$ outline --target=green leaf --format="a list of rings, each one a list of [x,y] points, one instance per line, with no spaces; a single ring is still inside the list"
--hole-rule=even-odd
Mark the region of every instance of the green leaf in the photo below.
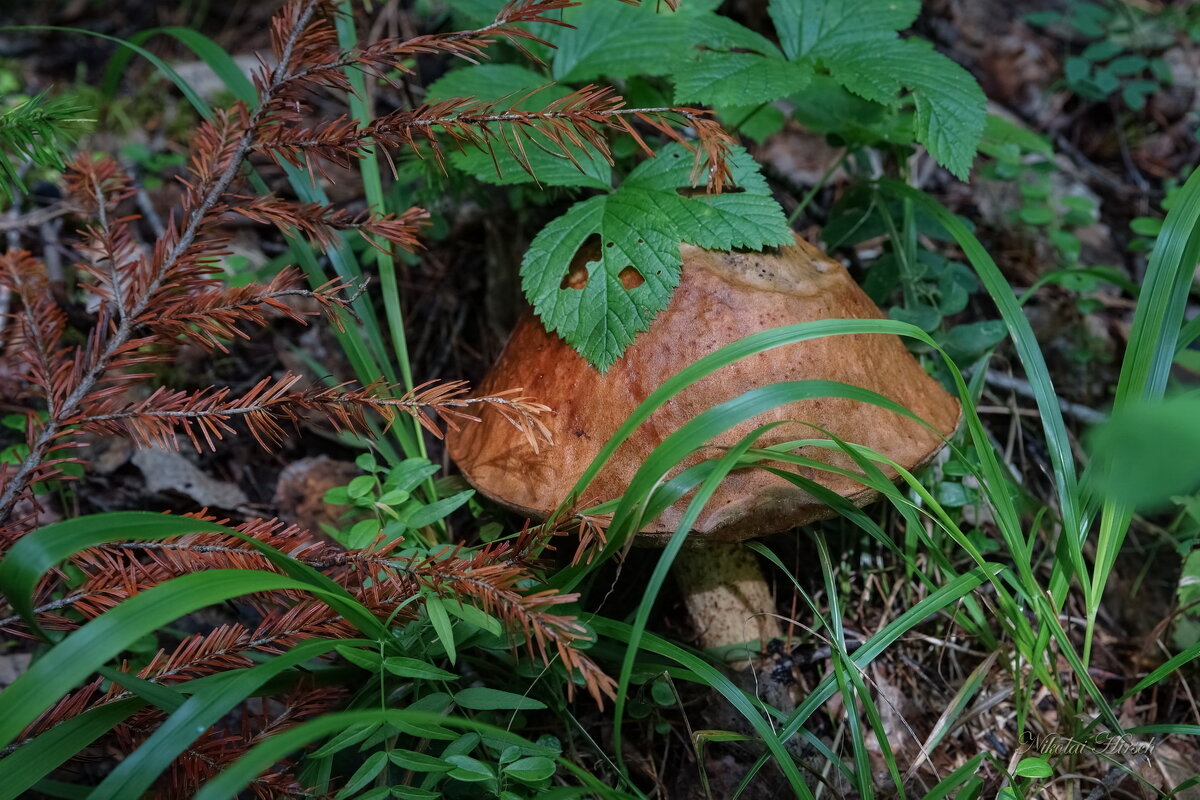
[[[1053,769],[1047,760],[1043,758],[1031,757],[1021,759],[1015,770],[1015,774],[1020,777],[1033,778],[1050,778],[1053,774]]]
[[[914,132],[917,141],[926,146],[931,156],[960,179],[966,180],[986,122],[986,97],[972,76],[958,64],[934,50],[930,43],[917,39],[881,41],[869,48],[856,48],[840,57],[830,72],[850,90],[868,99],[884,103],[892,101],[901,87],[908,89],[915,107]]]
[[[1028,206],[1021,208],[1018,214],[1019,219],[1027,225],[1040,226],[1046,225],[1053,221],[1054,215],[1052,209],[1047,206],[1041,205],[1037,206]]]
[[[440,597],[428,591],[423,591],[426,612],[433,628],[445,650],[452,665],[456,662],[456,649],[452,625],[446,610],[444,602]]]
[[[950,356],[960,361],[980,354],[1004,340],[1007,335],[1007,330],[1002,320],[990,320],[957,325],[952,328],[946,338],[945,347]]]
[[[366,496],[374,490],[377,481],[373,475],[364,475],[353,478],[347,486],[347,492],[350,498],[357,499]]]
[[[177,690],[169,686],[162,685],[110,667],[102,666],[97,669],[97,673],[108,679],[118,686],[156,706],[167,713],[173,713],[186,702],[186,698]]]
[[[453,695],[455,703],[464,708],[475,710],[537,710],[546,708],[545,704],[535,699],[519,694],[483,687],[474,687],[459,691]]]
[[[474,490],[468,489],[426,505],[416,507],[413,512],[402,518],[403,522],[411,528],[417,529],[431,525],[441,520],[467,502],[474,494]]]
[[[721,52],[701,51],[699,56],[683,63],[673,71],[676,103],[734,104],[747,105],[770,102],[803,89],[812,79],[813,71],[807,64],[799,64],[777,57],[744,52]]]
[[[677,190],[692,188],[693,157],[683,146],[674,143],[637,167],[615,192],[580,202],[549,224],[534,238],[524,258],[521,271],[524,291],[546,328],[558,334],[601,371],[606,371],[667,304],[679,279],[682,241],[711,249],[727,250],[737,247],[761,248],[791,242],[791,231],[749,154],[736,147],[729,160],[734,184],[744,191],[715,195],[681,196]],[[567,283],[567,271],[572,262],[587,274],[581,289]]]
[[[558,146],[548,147],[536,133],[523,132],[524,146],[516,150],[515,141],[512,148],[500,145],[489,151],[471,147],[451,153],[450,160],[454,166],[484,181],[501,185],[537,182],[545,185],[578,186],[606,189],[611,186],[611,166],[603,154],[593,146],[568,143],[567,149],[574,161],[564,156]],[[541,108],[570,94],[569,88],[552,84],[549,78],[521,66],[505,64],[483,64],[454,69],[429,86],[426,99],[430,102],[456,97],[469,97],[496,102],[498,111],[513,108],[528,110]]]
[[[894,37],[894,32],[911,26],[920,11],[920,0],[771,0],[768,9],[786,56],[791,59],[807,58],[814,60],[835,59],[848,50],[865,46]]]
[[[397,490],[410,492],[414,489],[423,481],[435,474],[439,469],[438,465],[434,464],[423,458],[409,458],[402,461],[389,471],[384,481],[384,490]]]
[[[503,768],[504,773],[516,779],[526,783],[536,783],[550,778],[556,772],[556,765],[552,760],[543,756],[531,756],[514,761]]]
[[[1138,400],[1116,409],[1109,420],[1091,431],[1088,441],[1093,454],[1094,486],[1099,495],[1132,506],[1148,509],[1164,508],[1173,496],[1188,495],[1200,487],[1200,427],[1195,423],[1200,416],[1200,398],[1182,396],[1160,401]]]
[[[503,632],[503,625],[499,620],[483,611],[475,606],[461,602],[446,603],[444,607],[451,614],[474,626],[479,628],[495,636],[500,636]]]
[[[1081,54],[1083,58],[1093,61],[1105,61],[1113,57],[1122,52],[1122,46],[1119,44],[1110,40],[1106,40],[1090,44]]]
[[[440,758],[423,753],[402,749],[393,749],[388,752],[389,759],[398,767],[416,772],[447,772],[454,768],[453,765]]]
[[[378,672],[382,663],[382,658],[377,652],[357,647],[339,645],[335,649],[341,656],[351,663],[369,672]]]
[[[393,786],[391,789],[392,795],[403,800],[441,800],[442,794],[438,792],[432,791],[418,787]]]
[[[592,81],[602,77],[621,78],[637,75],[665,75],[686,58],[691,44],[686,37],[681,13],[657,9],[655,3],[644,3],[640,6],[593,0],[578,7],[564,10],[562,20],[576,27],[556,30],[551,39],[556,48],[552,65],[554,80],[571,83]]]
[[[364,787],[381,773],[387,764],[388,756],[385,751],[378,751],[369,756],[350,778],[348,782],[336,796],[336,800],[343,800]]]
[[[426,662],[413,658],[396,656],[384,659],[382,663],[383,668],[395,675],[407,678],[427,680],[455,680],[459,677],[454,673],[439,668]]]
[[[1161,232],[1163,220],[1155,217],[1137,217],[1130,221],[1130,228],[1132,232],[1140,236],[1153,237],[1157,236]]]
[[[769,9],[787,57],[794,60],[802,60],[824,67],[840,84],[861,97],[885,105],[896,105],[901,89],[908,89],[915,107],[914,136],[938,162],[965,181],[984,129],[986,98],[972,76],[957,64],[934,50],[929,43],[918,39],[900,39],[895,32],[911,25],[920,9],[919,0],[772,0]]]
[[[491,780],[496,777],[494,772],[490,766],[476,759],[465,755],[458,754],[447,756],[444,760],[453,765],[454,769],[448,773],[448,777],[467,782],[477,782]]]
[[[1069,57],[1064,64],[1064,74],[1068,82],[1072,84],[1078,84],[1088,79],[1091,75],[1092,65],[1088,60],[1078,57]]]
[[[1141,71],[1149,66],[1149,62],[1145,57],[1137,55],[1128,55],[1114,59],[1107,67],[1115,74],[1123,77],[1133,75]]]

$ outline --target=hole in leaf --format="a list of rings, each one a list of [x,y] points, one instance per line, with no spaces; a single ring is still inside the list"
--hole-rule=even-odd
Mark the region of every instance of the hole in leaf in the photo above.
[[[587,264],[600,261],[602,257],[602,240],[598,234],[592,234],[585,239],[572,258],[560,285],[560,289],[573,289],[582,290],[587,286],[588,280]]]
[[[646,279],[632,266],[627,266],[620,272],[618,277],[623,287],[628,290],[636,288],[644,284]]]

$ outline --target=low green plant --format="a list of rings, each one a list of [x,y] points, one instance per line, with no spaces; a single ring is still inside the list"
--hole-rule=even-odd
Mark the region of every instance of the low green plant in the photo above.
[[[1128,110],[1141,111],[1149,96],[1172,84],[1172,73],[1159,52],[1174,43],[1173,33],[1177,22],[1169,13],[1152,13],[1126,3],[1099,3],[1071,0],[1064,11],[1037,11],[1026,16],[1030,23],[1044,27],[1057,26],[1065,28],[1087,44],[1076,54],[1068,56],[1064,63],[1064,76],[1068,89],[1085,100],[1096,102],[1119,98]]]

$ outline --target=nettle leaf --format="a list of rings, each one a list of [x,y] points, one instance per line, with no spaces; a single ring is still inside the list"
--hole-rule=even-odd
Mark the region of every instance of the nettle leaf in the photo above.
[[[986,122],[986,97],[970,73],[921,39],[895,39],[888,43],[847,55],[831,73],[850,90],[868,99],[886,103],[902,88],[909,89],[915,109],[914,132],[917,140],[925,146],[936,160],[961,179],[966,179]]]
[[[768,9],[786,56],[791,59],[836,59],[847,52],[875,42],[893,39],[896,32],[912,25],[920,11],[920,0],[771,0]]]
[[[970,73],[920,39],[901,39],[896,32],[912,25],[920,9],[919,0],[771,0],[769,8],[786,57],[821,67],[848,90],[868,100],[890,107],[901,103],[901,92],[907,90],[914,108],[913,135],[937,161],[962,180],[967,178],[986,120],[986,98]]]
[[[562,19],[575,28],[561,28],[553,33],[550,40],[556,47],[552,64],[554,79],[569,82],[591,81],[602,77],[623,78],[635,75],[665,75],[686,56],[692,44],[683,34],[683,12],[657,8],[655,3],[643,3],[639,6],[608,0],[592,0],[562,11]]]
[[[535,182],[546,185],[610,188],[612,178],[611,164],[594,146],[566,143],[573,160],[565,157],[560,146],[549,147],[535,131],[513,130],[503,139],[510,146],[499,145],[488,151],[472,147],[452,152],[449,160],[455,167],[481,180],[498,185],[506,185]],[[431,102],[454,97],[471,97],[490,101],[503,99],[498,108],[538,109],[569,94],[571,89],[551,83],[551,79],[522,66],[505,64],[481,64],[452,70],[429,86],[426,98]],[[514,152],[521,154],[529,169],[522,166]],[[513,137],[522,136],[519,142]]]
[[[698,102],[716,105],[725,104],[737,104],[746,105],[770,102],[799,90],[809,83],[813,74],[810,66],[789,61],[780,57],[743,52],[714,52],[702,51],[698,57],[677,67],[673,73],[675,84],[675,102],[679,104]]]
[[[674,143],[637,167],[615,192],[576,203],[567,213],[547,225],[532,241],[521,267],[524,292],[547,329],[556,333],[601,371],[606,371],[667,304],[678,281],[682,262],[679,249],[684,242],[711,249],[759,248],[791,242],[790,228],[750,155],[736,147],[729,160],[735,191],[710,196],[693,187],[693,156],[681,145]]]

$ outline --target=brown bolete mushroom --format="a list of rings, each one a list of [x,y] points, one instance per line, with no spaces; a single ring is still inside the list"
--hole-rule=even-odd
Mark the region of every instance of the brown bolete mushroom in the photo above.
[[[501,356],[479,388],[484,394],[519,386],[555,410],[546,422],[554,443],[534,452],[522,433],[493,412],[485,411],[480,424],[465,426],[448,436],[449,452],[473,486],[497,502],[529,517],[546,518],[566,497],[602,447],[637,406],[666,379],[704,355],[758,331],[812,320],[884,316],[839,263],[800,239],[777,254],[712,252],[684,245],[681,281],[669,305],[606,374],[598,371],[529,313],[519,321]],[[927,375],[896,335],[863,334],[825,337],[782,346],[733,362],[683,390],[659,409],[620,446],[575,505],[579,509],[621,496],[640,465],[664,438],[704,410],[758,387],[782,381],[827,380],[858,386],[892,399],[929,423],[936,433],[915,421],[872,404],[841,398],[810,399],[783,406],[733,427],[711,444],[729,447],[765,422],[786,421],[761,437],[758,447],[817,436],[812,424],[845,441],[868,446],[910,469],[928,462],[958,425],[960,404]],[[744,469],[728,475],[695,522],[674,567],[703,647],[710,648],[781,636],[773,599],[753,554],[738,545],[739,541],[793,528],[832,515],[831,509],[791,482],[762,470]],[[794,470],[862,506],[876,495],[854,480],[822,470]],[[639,544],[664,545],[685,512],[687,497],[666,510],[636,537]],[[812,447],[811,458],[853,470],[853,462],[840,451]],[[680,471],[706,457],[698,452],[677,466]]]

